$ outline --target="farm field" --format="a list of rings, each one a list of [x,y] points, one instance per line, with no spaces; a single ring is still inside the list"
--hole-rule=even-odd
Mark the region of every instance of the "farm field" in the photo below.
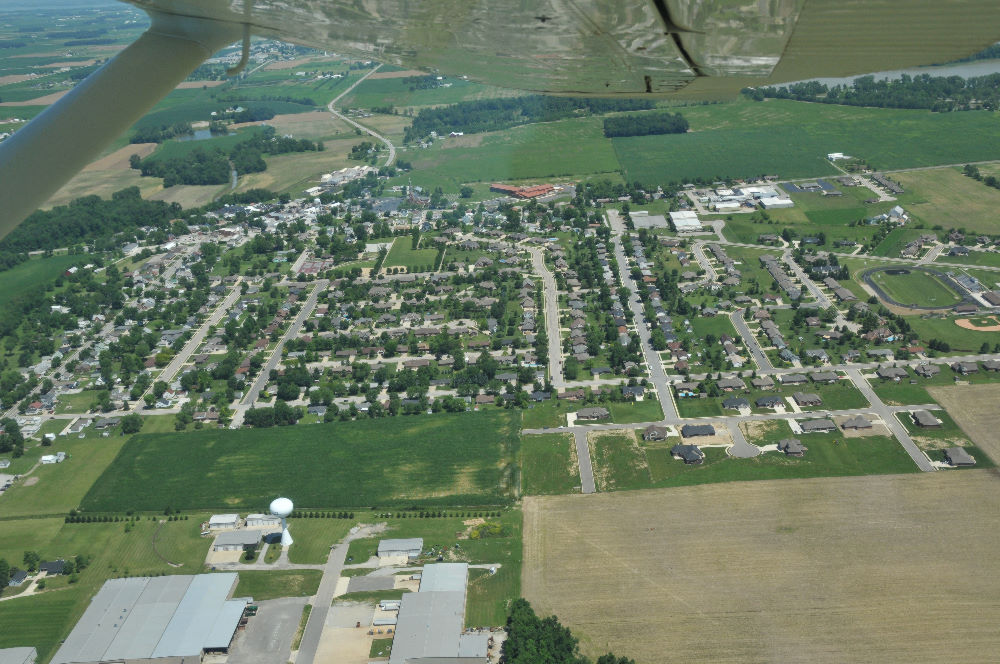
[[[946,307],[959,303],[962,299],[952,289],[944,284],[935,276],[927,272],[917,269],[896,268],[872,273],[871,277],[872,281],[881,287],[890,298],[903,305]]]
[[[378,420],[244,431],[202,430],[181,435],[163,434],[140,435],[132,439],[83,500],[85,508],[95,510],[161,510],[168,505],[177,508],[259,509],[277,495],[288,493],[288,478],[295,477],[295,490],[289,495],[301,508],[415,504],[432,506],[506,503],[506,492],[501,487],[507,465],[514,461],[518,437],[516,414],[499,411],[400,420],[389,430]],[[187,460],[183,467],[175,462],[181,455]],[[189,467],[199,467],[200,473],[189,473]]]
[[[939,225],[946,229],[960,227],[971,233],[997,233],[1000,229],[994,213],[1000,204],[1000,192],[964,175],[955,167],[929,170],[894,173],[893,177],[908,191],[912,191],[915,198],[904,207],[928,227]]]
[[[609,140],[603,137],[601,118],[581,118],[521,126],[501,131],[467,137],[465,142],[448,139],[438,141],[430,148],[407,152],[404,158],[412,162],[416,173],[429,172],[444,186],[449,184],[453,191],[458,183],[499,181],[580,176],[617,172],[619,165]],[[422,179],[415,178],[413,183],[428,186]]]
[[[621,138],[612,139],[628,181],[646,178],[650,182],[685,182],[698,177],[709,179],[777,174],[784,178],[825,176],[837,173],[824,157],[828,146],[835,143],[847,153],[862,156],[882,170],[993,159],[1000,144],[999,121],[990,113],[933,114],[926,111],[837,106],[773,99],[762,103],[744,101],[679,108],[692,127],[687,134]]]
[[[996,463],[1000,463],[1000,442],[996,434],[1000,426],[1000,413],[996,407],[1000,394],[1000,384],[971,385],[940,387],[931,387],[927,390],[947,411],[950,416],[963,432]]]
[[[410,90],[410,84],[404,82],[404,77],[379,77],[380,71],[360,84],[338,104],[344,107],[365,108],[391,106],[402,108],[418,106],[437,106],[465,101],[503,97],[518,96],[520,92],[475,83],[459,79],[449,78],[444,82],[451,86],[426,89]]]
[[[522,437],[520,448],[521,485],[522,493],[526,495],[537,495],[570,493],[578,489],[580,485],[579,471],[573,435],[566,433],[527,435]]]
[[[642,662],[662,661],[664,651],[683,662],[953,662],[956,643],[941,637],[942,630],[960,633],[963,660],[988,661],[997,647],[993,626],[1000,617],[995,598],[1000,591],[995,531],[1000,524],[1000,500],[992,488],[996,480],[983,470],[898,476],[741,483],[604,495],[526,498],[523,592],[541,616],[553,613],[581,639],[581,650],[593,657],[610,650]]]

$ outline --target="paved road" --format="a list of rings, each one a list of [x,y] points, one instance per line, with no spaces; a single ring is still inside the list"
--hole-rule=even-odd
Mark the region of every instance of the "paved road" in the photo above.
[[[565,385],[561,352],[561,340],[559,326],[559,300],[554,276],[545,264],[542,248],[529,246],[528,250],[532,257],[532,261],[535,272],[541,276],[543,283],[543,295],[545,323],[548,340],[548,353],[550,380],[554,388],[562,389]]]
[[[384,529],[384,526],[364,526],[347,536],[330,552],[317,593],[311,599],[312,608],[299,648],[296,664],[313,664],[341,572],[343,568],[350,542],[357,539],[371,536]]]
[[[741,336],[753,359],[760,370],[764,371],[773,370],[774,367],[751,331],[743,317],[743,310],[738,310],[730,313],[730,319],[735,329]]]
[[[238,634],[230,650],[228,661],[234,664],[287,664],[291,654],[291,644],[301,619],[303,608],[307,601],[305,597],[296,597],[260,601],[258,613],[250,619],[246,629]]]
[[[786,250],[782,255],[782,259],[794,274],[813,297],[821,308],[826,309],[832,306],[832,302],[820,288],[815,283],[797,263],[794,259],[790,251]]]
[[[327,289],[329,282],[325,280],[320,280],[314,283],[312,290],[298,313],[278,342],[275,348],[255,379],[253,384],[235,409],[230,427],[234,429],[242,425],[245,412],[255,404],[261,392],[269,379],[270,371],[276,369],[282,358],[282,350],[285,343],[296,336],[304,323],[316,307],[319,293]]]
[[[846,374],[870,402],[874,411],[878,414],[919,468],[923,471],[928,472],[936,470],[927,457],[910,437],[908,433],[895,416],[894,412],[900,412],[889,408],[875,393],[867,381],[861,375],[860,371],[856,369],[847,369]]]
[[[372,74],[376,72],[382,65],[380,64],[374,68],[356,81],[328,104],[328,109],[334,116],[343,121],[368,134],[382,142],[388,147],[389,153],[388,157],[384,165],[389,166],[394,162],[396,155],[396,148],[386,137],[342,114],[335,109],[335,104],[342,98],[348,94],[359,84]]]
[[[587,438],[587,430],[576,427],[573,432],[576,447],[581,483],[581,492],[585,494],[590,494],[596,492],[596,487],[593,475],[593,471]]]
[[[729,449],[729,454],[734,457],[739,458],[751,458],[762,454],[761,449],[757,446],[752,444],[747,441],[740,427],[739,422],[728,421],[727,425],[733,444]]]
[[[929,250],[925,256],[917,260],[917,264],[922,265],[934,262],[937,258],[947,246],[943,244],[938,243]]]
[[[224,315],[230,310],[241,294],[241,276],[226,296],[221,300],[213,311],[193,335],[178,354],[174,356],[168,364],[158,376],[156,380],[161,380],[169,384],[173,381],[184,364],[187,363],[192,354],[202,345],[211,327],[218,324]],[[154,389],[152,384],[145,392],[149,393]]]
[[[653,350],[650,343],[650,332],[646,324],[642,305],[637,295],[638,289],[630,274],[621,239],[624,228],[618,210],[608,209],[607,215],[611,229],[611,237],[618,266],[621,283],[629,292],[629,306],[634,316],[634,324],[640,339],[642,349],[656,393],[665,417],[665,421],[672,422],[678,421],[678,415],[670,393],[670,386],[658,353]]]

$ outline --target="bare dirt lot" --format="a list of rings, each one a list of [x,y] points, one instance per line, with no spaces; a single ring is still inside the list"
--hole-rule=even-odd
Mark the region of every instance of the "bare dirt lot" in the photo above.
[[[947,412],[976,445],[990,456],[994,462],[1000,463],[1000,440],[997,436],[997,432],[1000,428],[1000,409],[996,408],[1000,400],[1000,384],[979,384],[973,385],[934,387],[927,387],[928,392]]]
[[[424,76],[428,75],[428,72],[417,70],[400,70],[398,71],[378,71],[368,77],[371,79],[384,79],[403,78],[417,76]]]
[[[541,614],[555,613],[580,639],[583,652],[595,656],[610,650],[645,664],[657,662],[992,662],[1000,647],[996,625],[1000,617],[1000,556],[1000,483],[994,471],[977,470],[957,473],[748,482],[606,494],[525,499],[523,593]]]

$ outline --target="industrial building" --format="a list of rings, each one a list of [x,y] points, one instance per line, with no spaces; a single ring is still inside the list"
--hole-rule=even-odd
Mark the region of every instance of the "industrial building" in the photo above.
[[[0,664],[34,664],[37,657],[37,653],[35,647],[14,647],[10,648],[0,649]]]
[[[253,550],[260,546],[263,536],[261,530],[245,530],[225,531],[217,536],[212,546],[213,551],[242,551]]]
[[[468,575],[468,563],[438,563],[423,567],[419,592],[404,594],[400,603],[389,664],[404,664],[422,661],[432,661],[436,664],[471,664],[486,661],[489,644],[489,632],[463,633]]]
[[[125,578],[108,580],[93,599],[82,617],[52,659],[52,664],[93,664],[128,661],[132,664],[170,660],[174,663],[187,661],[199,662],[205,653],[226,653],[235,634],[244,619],[247,601],[231,599],[239,576],[235,573]]]
[[[535,185],[521,187],[497,183],[493,183],[490,187],[490,191],[504,194],[523,199],[530,199],[544,196],[553,192],[555,187],[549,184]]]
[[[415,559],[419,557],[423,547],[423,538],[410,538],[408,539],[384,539],[379,542],[377,553],[379,558],[394,556],[405,556],[410,559]]]
[[[689,232],[696,232],[702,230],[702,224],[694,211],[673,211],[669,213],[670,221],[674,228],[678,233]]]
[[[234,529],[238,527],[239,518],[238,514],[219,514],[210,516],[208,524],[210,530]]]
[[[629,215],[636,229],[647,228],[668,228],[668,223],[666,218],[662,215],[639,214],[641,211],[633,211]]]
[[[258,514],[249,514],[246,519],[246,528],[277,528],[281,526],[281,518],[274,515],[256,513]]]

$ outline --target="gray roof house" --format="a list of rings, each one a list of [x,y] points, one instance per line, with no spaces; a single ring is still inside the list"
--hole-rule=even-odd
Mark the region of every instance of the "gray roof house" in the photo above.
[[[757,407],[766,408],[774,408],[781,405],[783,402],[782,398],[778,396],[765,396],[757,399],[755,403]]]
[[[707,424],[701,425],[691,424],[683,425],[681,432],[683,437],[687,438],[691,437],[706,436],[714,436],[716,432],[713,425]]]
[[[685,464],[699,464],[703,463],[705,454],[695,445],[685,444],[676,444],[671,450],[671,454],[682,459]]]
[[[805,384],[808,380],[804,374],[798,374],[792,373],[790,374],[779,375],[780,382],[784,385],[791,384]]]
[[[952,466],[972,466],[976,464],[975,460],[964,448],[958,447],[945,449],[944,456],[945,460]]]
[[[803,433],[814,432],[822,432],[837,431],[837,426],[833,421],[828,419],[818,419],[816,420],[810,420],[800,423],[800,427]]]
[[[817,406],[822,405],[822,399],[818,394],[814,393],[795,392],[792,396],[797,405],[802,406]]]
[[[906,370],[900,367],[882,367],[877,370],[876,373],[879,378],[897,380],[905,378],[909,375]]]
[[[664,440],[668,435],[668,428],[654,425],[650,425],[643,431],[643,439],[647,441],[657,441]]]
[[[783,439],[778,442],[778,450],[784,452],[786,455],[799,457],[803,456],[807,448],[802,445],[801,441],[795,438],[786,438],[788,439]]]
[[[855,430],[862,429],[870,429],[873,425],[868,419],[861,415],[858,415],[845,421],[841,424],[841,428],[846,429],[851,429]]]
[[[916,425],[923,428],[940,428],[942,425],[942,421],[926,410],[919,410],[911,413],[912,418],[915,424]]]
[[[610,418],[610,413],[608,409],[601,407],[591,407],[589,408],[584,408],[577,411],[577,420],[597,420]]]
[[[746,398],[738,397],[724,399],[722,403],[723,408],[728,409],[739,410],[745,408],[750,408],[750,403]]]

